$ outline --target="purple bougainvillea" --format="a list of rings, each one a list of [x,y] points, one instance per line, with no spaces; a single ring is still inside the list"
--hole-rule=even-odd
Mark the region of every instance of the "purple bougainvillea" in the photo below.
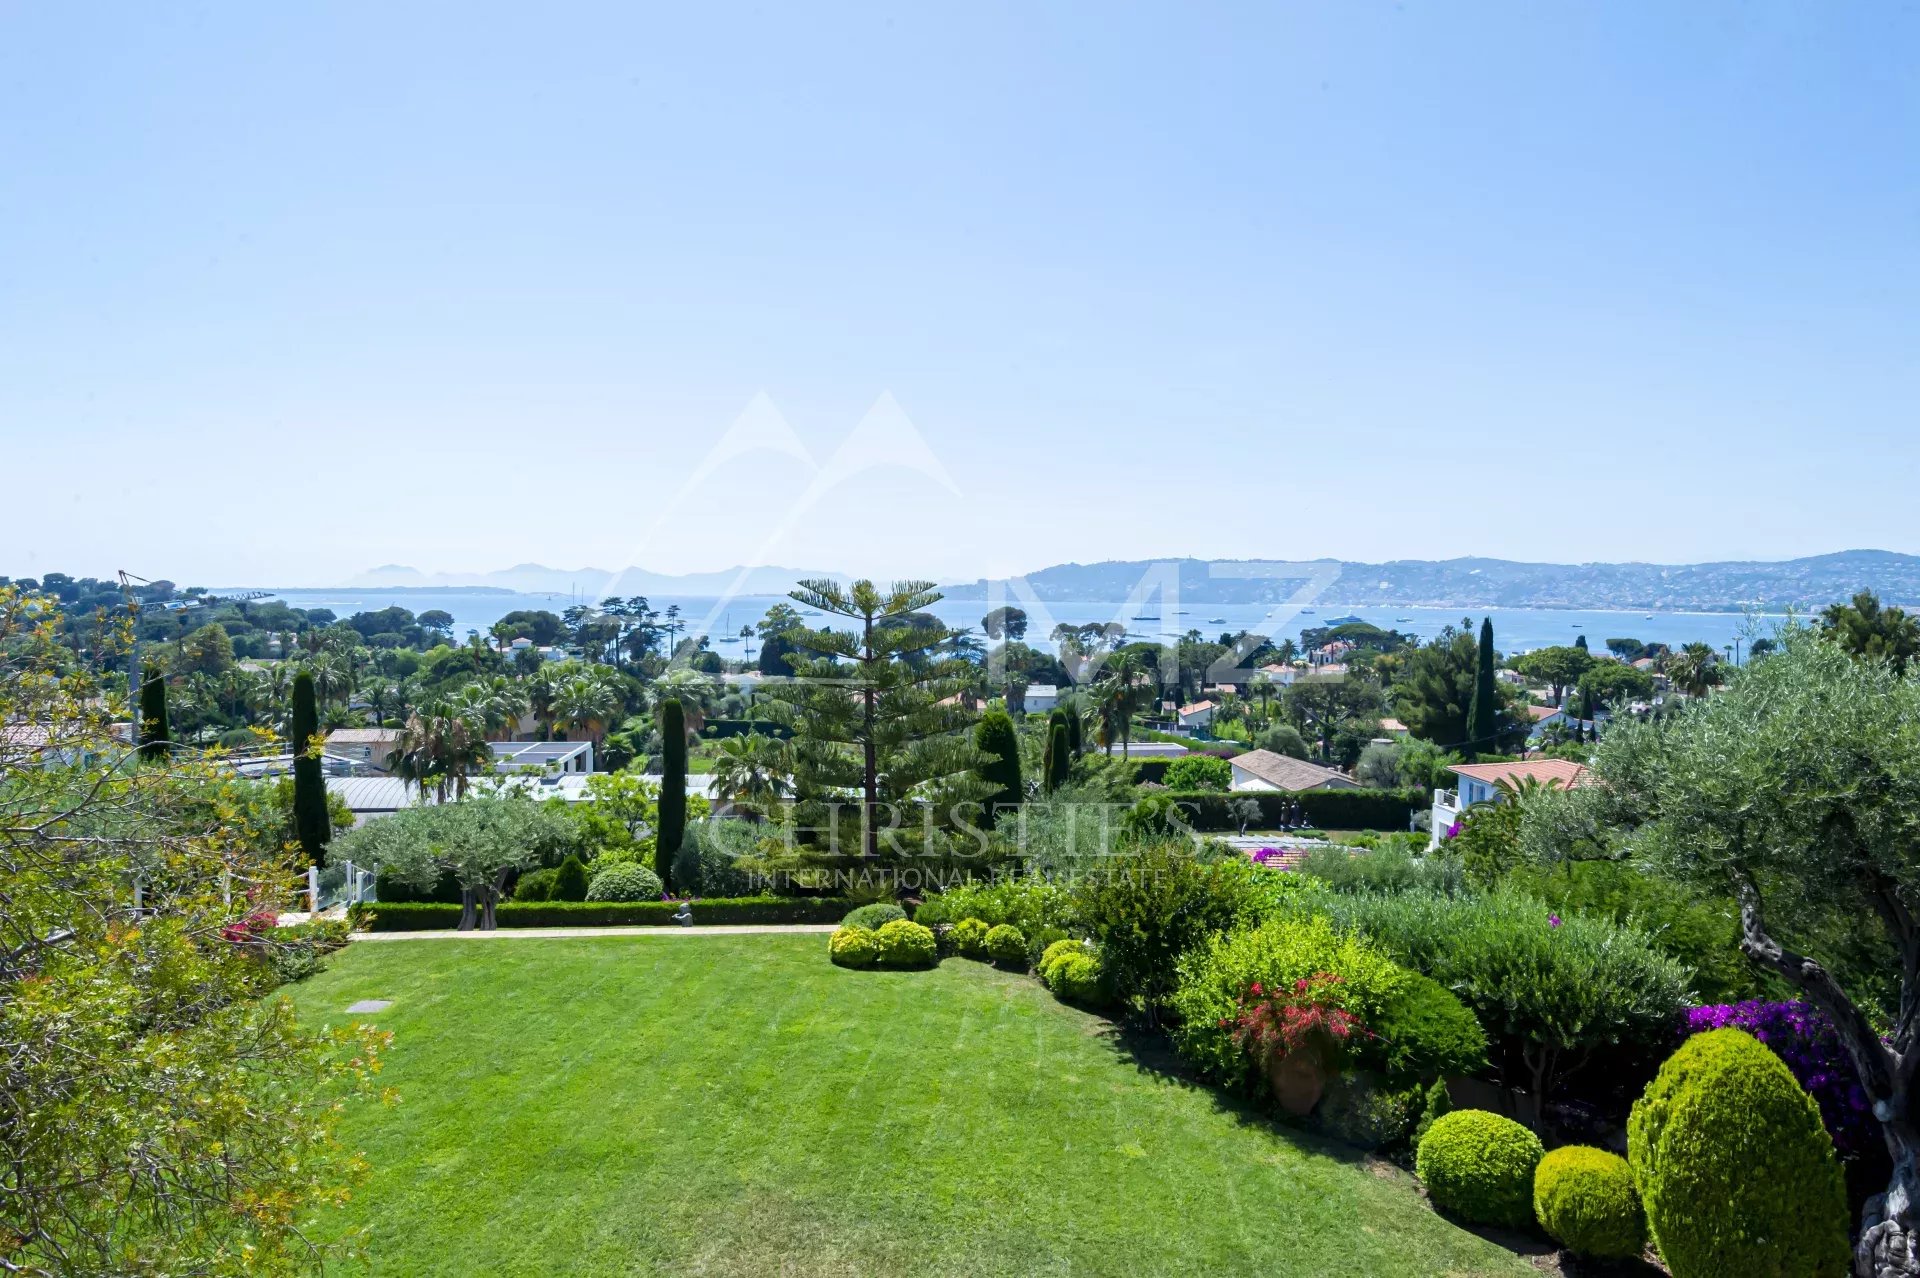
[[[1834,1026],[1823,1012],[1806,1002],[1751,1001],[1697,1007],[1688,1012],[1685,1035],[1731,1026],[1747,1031],[1778,1055],[1819,1106],[1824,1123],[1841,1157],[1856,1157],[1883,1141],[1867,1096]]]

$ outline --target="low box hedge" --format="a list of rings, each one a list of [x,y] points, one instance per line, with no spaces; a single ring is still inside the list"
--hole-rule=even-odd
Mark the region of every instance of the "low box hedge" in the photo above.
[[[496,922],[499,927],[673,926],[679,901],[610,902],[509,902],[496,906]],[[826,924],[839,922],[853,904],[837,898],[750,897],[697,900],[690,904],[695,924]],[[459,923],[460,905],[443,903],[377,902],[365,907],[373,913],[372,930],[378,932],[455,929]]]
[[[1407,830],[1412,813],[1426,808],[1426,796],[1418,790],[1322,789],[1302,791],[1168,792],[1167,796],[1179,805],[1183,819],[1197,831],[1237,830],[1239,822],[1230,814],[1229,805],[1239,799],[1254,799],[1262,808],[1256,827],[1271,828],[1278,825],[1285,811],[1296,803],[1304,812],[1307,825],[1319,829],[1358,830]]]

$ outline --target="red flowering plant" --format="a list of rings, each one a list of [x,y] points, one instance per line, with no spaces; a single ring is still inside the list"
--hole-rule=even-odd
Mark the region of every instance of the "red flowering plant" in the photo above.
[[[1307,1053],[1318,1066],[1329,1069],[1337,1065],[1351,1039],[1369,1034],[1361,1020],[1340,1004],[1342,980],[1337,974],[1322,972],[1286,985],[1252,983],[1240,999],[1237,1015],[1221,1020],[1222,1029],[1231,1026],[1236,1043],[1264,1068],[1289,1057]]]
[[[274,910],[261,908],[254,910],[240,919],[223,925],[219,930],[220,937],[228,943],[244,946],[261,942],[278,926],[278,916]]]

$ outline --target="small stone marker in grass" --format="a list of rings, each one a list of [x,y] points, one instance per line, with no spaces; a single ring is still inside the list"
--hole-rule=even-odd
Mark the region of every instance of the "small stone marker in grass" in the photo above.
[[[346,1009],[348,1013],[376,1013],[388,1009],[392,1004],[390,1000],[368,999],[355,1002]]]

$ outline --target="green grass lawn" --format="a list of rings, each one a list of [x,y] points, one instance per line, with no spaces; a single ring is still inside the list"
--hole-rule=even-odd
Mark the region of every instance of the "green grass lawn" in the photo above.
[[[393,999],[373,1020],[397,1036],[382,1080],[399,1090],[398,1104],[354,1109],[346,1135],[375,1168],[348,1208],[323,1219],[320,1235],[364,1226],[375,1273],[396,1275],[561,1274],[995,1274],[1532,1275],[1530,1265],[1430,1213],[1405,1175],[1333,1145],[1282,1130],[1171,1074],[1168,1060],[1131,1050],[1106,1021],[1057,1003],[1035,981],[955,958],[930,973],[850,972],[829,966],[823,935],[357,943],[290,992],[309,1020],[342,1022],[351,1001]]]

